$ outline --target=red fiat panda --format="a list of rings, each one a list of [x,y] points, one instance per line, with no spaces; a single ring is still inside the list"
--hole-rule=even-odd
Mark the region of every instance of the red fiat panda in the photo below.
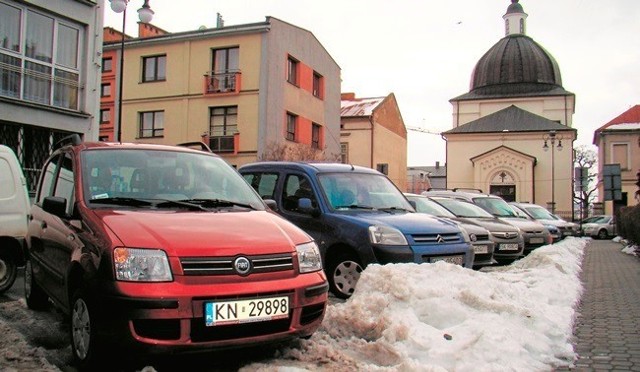
[[[252,188],[221,158],[213,154],[181,147],[132,144],[81,143],[75,136],[72,142],[55,151],[43,167],[27,235],[28,257],[25,273],[25,293],[27,305],[33,309],[45,309],[49,299],[70,318],[73,357],[81,368],[91,365],[113,346],[134,346],[149,351],[180,351],[256,344],[309,336],[319,327],[325,311],[328,287],[317,245],[307,234],[269,210]]]

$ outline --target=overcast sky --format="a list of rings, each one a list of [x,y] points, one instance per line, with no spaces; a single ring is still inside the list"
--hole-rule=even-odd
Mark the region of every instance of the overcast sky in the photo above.
[[[152,23],[170,32],[194,30],[201,26],[215,27],[216,13],[221,13],[226,26],[264,21],[266,16],[272,16],[311,31],[342,69],[342,92],[355,92],[357,97],[371,97],[395,94],[406,126],[424,128],[438,133],[452,128],[452,107],[448,100],[469,91],[470,75],[476,63],[484,53],[504,36],[504,15],[511,0],[449,0],[443,1],[391,0],[183,0],[179,2],[164,0],[149,0],[155,15]],[[578,131],[577,144],[591,144],[594,130],[633,106],[640,103],[640,17],[640,0],[520,0],[527,15],[527,34],[552,54],[559,64],[564,88],[577,95],[573,125]],[[408,165],[433,165],[437,159],[443,164],[446,158],[444,141],[438,136],[409,130]],[[130,0],[126,32],[135,36],[137,31],[135,10],[143,4],[143,0]],[[109,1],[105,0],[105,26],[122,29],[122,17],[109,9]]]

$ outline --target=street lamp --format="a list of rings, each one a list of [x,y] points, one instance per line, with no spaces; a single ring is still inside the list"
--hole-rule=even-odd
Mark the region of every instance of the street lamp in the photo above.
[[[555,157],[554,155],[556,147],[558,151],[562,151],[563,148],[562,143],[562,135],[557,134],[555,130],[551,130],[548,134],[543,135],[543,142],[544,140],[543,149],[545,152],[551,149],[551,213],[555,215]]]
[[[122,103],[124,60],[125,27],[126,21],[126,10],[129,0],[109,0],[111,9],[115,12],[123,14],[122,29],[122,33],[120,51],[119,78],[118,103],[117,110],[118,108],[118,119],[117,142],[121,142],[122,124]],[[152,20],[154,12],[151,9],[149,5],[149,0],[144,0],[144,3],[141,8],[137,10],[140,21],[144,23],[148,23]]]

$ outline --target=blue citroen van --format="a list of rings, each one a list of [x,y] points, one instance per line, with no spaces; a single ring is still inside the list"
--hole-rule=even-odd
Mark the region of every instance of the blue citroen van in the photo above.
[[[344,298],[351,296],[361,272],[368,264],[380,264],[410,262],[417,263],[429,263],[444,261],[472,268],[474,259],[474,253],[467,234],[456,223],[416,212],[410,203],[400,191],[384,174],[369,168],[344,164],[288,162],[259,162],[242,166],[239,171],[247,181],[275,211],[304,230],[315,239],[320,248],[331,290],[337,297]]]

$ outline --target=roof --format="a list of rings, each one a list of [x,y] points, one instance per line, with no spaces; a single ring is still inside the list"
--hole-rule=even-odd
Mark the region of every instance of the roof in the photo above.
[[[515,104],[504,109],[465,124],[459,126],[443,133],[443,134],[466,133],[485,133],[508,132],[527,132],[548,131],[552,130],[559,131],[577,131],[559,123],[519,108]]]
[[[295,169],[304,171],[311,174],[320,173],[334,173],[349,172],[368,173],[379,174],[381,173],[370,168],[348,164],[336,163],[317,163],[303,162],[281,161],[266,161],[264,162],[256,162],[244,165],[239,168],[239,171],[264,170]]]
[[[445,177],[447,176],[447,170],[446,165],[440,165],[438,166],[412,166],[407,168],[408,173],[409,172],[414,171],[423,171],[428,173],[430,178]]]
[[[341,117],[371,116],[375,108],[382,103],[382,101],[387,97],[374,97],[370,98],[360,98],[353,100],[341,100]]]
[[[517,2],[520,0],[511,0],[511,1],[513,3],[508,6],[506,14],[519,13],[524,13],[523,7]]]
[[[594,138],[593,143],[597,145],[597,138],[599,133],[603,131],[619,131],[636,130],[640,129],[640,105],[635,105],[610,121],[597,129],[594,133]]]
[[[504,37],[489,49],[479,60],[474,69],[471,80],[471,87],[470,92],[454,98],[449,101],[483,99],[498,97],[511,97],[573,95],[562,87],[562,81],[559,67],[552,55],[530,37],[522,34],[512,34]]]

